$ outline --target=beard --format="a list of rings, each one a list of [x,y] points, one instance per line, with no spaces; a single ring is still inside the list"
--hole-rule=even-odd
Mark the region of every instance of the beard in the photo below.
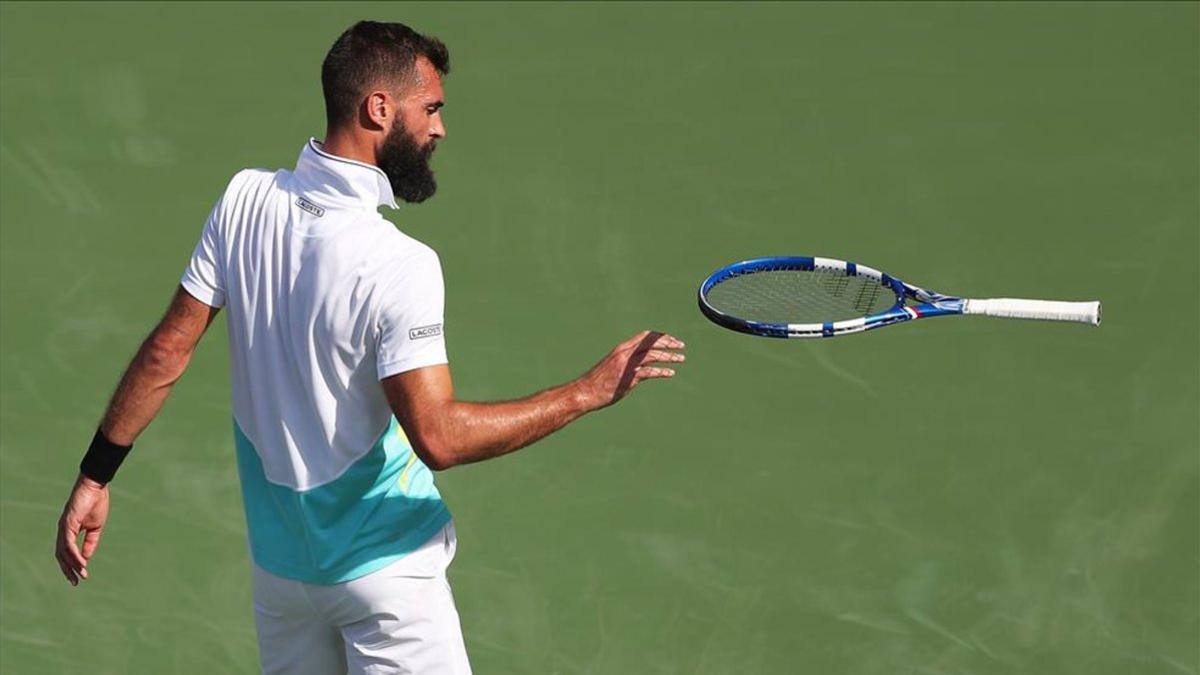
[[[386,138],[378,159],[378,166],[388,178],[396,197],[408,203],[420,203],[432,196],[436,192],[437,186],[434,174],[429,163],[437,142],[431,140],[422,146],[407,132],[398,117]]]

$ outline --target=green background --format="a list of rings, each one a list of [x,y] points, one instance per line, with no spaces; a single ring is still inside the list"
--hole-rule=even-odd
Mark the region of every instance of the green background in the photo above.
[[[251,673],[257,668],[243,519],[232,451],[224,319],[209,333],[181,384],[112,487],[113,513],[89,582],[71,589],[51,558],[55,522],[85,445],[121,370],[168,301],[212,203],[240,167],[291,167],[305,139],[324,132],[318,65],[337,34],[359,17],[403,21],[443,38],[453,51],[436,199],[388,216],[440,252],[446,274],[448,343],[460,395],[477,401],[516,397],[576,376],[620,340],[645,327],[670,331],[688,341],[689,361],[672,382],[646,384],[630,398],[512,457],[441,473],[439,483],[459,522],[460,552],[450,573],[477,673],[1198,673],[1200,523],[1198,4],[874,4],[30,5],[0,5],[0,278],[2,394],[0,416],[0,668],[6,673]],[[855,259],[941,292],[1104,301],[1102,328],[978,319],[938,319],[833,341],[770,341],[722,331],[695,310],[694,288],[713,268],[747,256],[807,253]]]

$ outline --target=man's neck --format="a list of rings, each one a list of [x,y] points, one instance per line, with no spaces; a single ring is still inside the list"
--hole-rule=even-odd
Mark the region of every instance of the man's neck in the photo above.
[[[354,134],[338,130],[327,129],[325,139],[322,144],[322,149],[330,154],[364,163],[373,166],[377,166],[373,145],[370,141]]]

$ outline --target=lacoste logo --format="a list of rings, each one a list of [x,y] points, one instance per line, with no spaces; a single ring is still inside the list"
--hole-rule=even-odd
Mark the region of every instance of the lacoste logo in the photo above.
[[[414,340],[419,339],[439,336],[442,335],[442,325],[441,323],[410,329],[409,334],[410,339]]]
[[[298,206],[303,210],[317,217],[322,217],[326,213],[324,209],[315,205],[302,197],[297,199],[296,204]]]

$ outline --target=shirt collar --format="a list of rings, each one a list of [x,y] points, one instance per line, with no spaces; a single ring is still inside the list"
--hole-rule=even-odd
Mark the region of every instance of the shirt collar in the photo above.
[[[308,195],[319,200],[332,202],[337,205],[368,205],[373,208],[388,206],[393,209],[398,208],[390,182],[387,177],[378,167],[328,153],[323,148],[322,143],[311,137],[301,151],[294,175]]]

